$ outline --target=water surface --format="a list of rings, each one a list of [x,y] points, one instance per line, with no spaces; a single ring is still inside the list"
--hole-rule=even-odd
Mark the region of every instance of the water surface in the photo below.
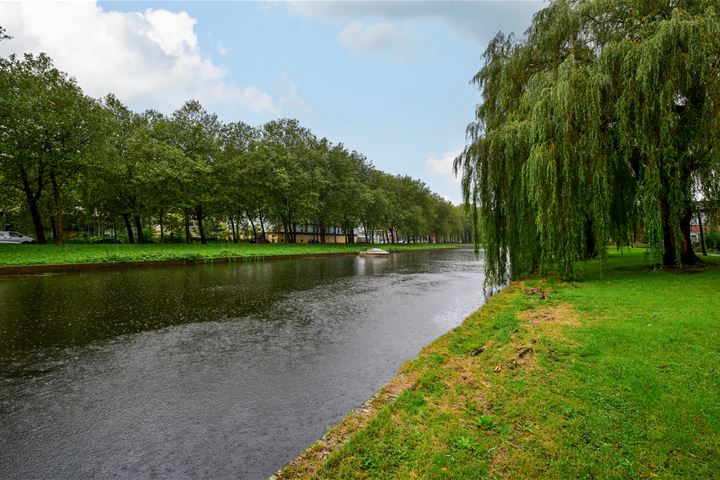
[[[228,265],[213,265],[28,277],[0,278],[0,478],[237,479],[255,479],[269,476],[389,380],[403,361],[414,357],[423,346],[454,327],[483,302],[481,263],[471,251],[398,252],[388,258],[326,257]]]

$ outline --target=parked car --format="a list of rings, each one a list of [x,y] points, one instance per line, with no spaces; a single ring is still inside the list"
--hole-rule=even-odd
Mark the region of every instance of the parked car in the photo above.
[[[11,231],[0,231],[0,243],[17,244],[31,244],[34,240],[32,237],[26,236],[17,232]]]

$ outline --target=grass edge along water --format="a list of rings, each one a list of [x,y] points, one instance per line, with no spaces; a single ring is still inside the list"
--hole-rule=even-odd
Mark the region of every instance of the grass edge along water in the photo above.
[[[273,477],[277,479],[408,478],[438,479],[517,478],[714,478],[720,468],[720,369],[717,360],[720,348],[720,262],[712,258],[701,268],[666,270],[650,268],[641,249],[612,254],[605,262],[589,261],[579,264],[579,280],[571,283],[535,278],[512,283],[459,326],[424,349],[416,359],[405,364],[394,379],[364,405],[354,411]]]

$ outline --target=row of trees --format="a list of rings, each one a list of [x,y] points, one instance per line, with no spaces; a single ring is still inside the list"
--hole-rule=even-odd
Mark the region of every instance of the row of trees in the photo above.
[[[254,128],[242,122],[224,123],[195,101],[189,101],[168,117],[156,111],[133,112],[112,94],[99,101],[86,97],[73,79],[56,69],[46,55],[14,57],[0,60],[0,209],[31,222],[38,243],[46,243],[50,231],[55,243],[63,243],[67,225],[121,223],[130,242],[146,242],[149,221],[159,226],[161,240],[169,229],[189,242],[196,234],[204,244],[221,223],[229,237],[237,242],[244,230],[259,238],[270,228],[284,230],[287,242],[295,242],[298,225],[312,223],[319,226],[319,241],[325,242],[325,231],[333,227],[348,232],[361,225],[371,240],[377,232],[390,242],[406,239],[468,240],[469,225],[464,212],[430,191],[422,182],[406,176],[392,176],[375,169],[363,155],[315,136],[295,120],[282,119]]]
[[[703,198],[708,206],[720,198],[720,17],[715,0],[683,0],[640,2],[632,0],[557,0],[536,14],[523,42],[499,33],[485,51],[485,63],[473,80],[483,91],[483,102],[476,108],[476,121],[468,126],[469,143],[454,165],[462,174],[465,199],[474,207],[486,256],[487,280],[501,282],[530,270],[558,270],[571,278],[576,259],[604,254],[609,243],[628,244],[636,225],[640,225],[658,263],[668,265],[691,264],[697,261],[691,242],[690,221],[697,212],[697,198]]]

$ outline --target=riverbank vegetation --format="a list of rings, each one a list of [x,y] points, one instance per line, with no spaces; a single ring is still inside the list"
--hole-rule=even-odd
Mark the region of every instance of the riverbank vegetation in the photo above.
[[[63,265],[110,263],[212,260],[216,259],[231,260],[235,259],[297,255],[315,255],[352,253],[367,249],[367,245],[355,244],[290,244],[212,243],[207,245],[159,244],[130,245],[126,244],[66,244],[61,246],[49,245],[0,245],[0,269],[10,266]],[[382,247],[389,251],[406,251],[430,249],[455,248],[462,245],[444,243],[424,244],[389,244]]]
[[[690,222],[698,213],[698,197],[707,212],[717,208],[720,197],[720,74],[720,21],[715,0],[638,2],[627,0],[587,0],[574,2],[558,0],[536,14],[523,40],[499,33],[486,49],[483,66],[472,81],[482,90],[483,100],[476,110],[476,121],[468,126],[469,143],[454,165],[462,172],[465,199],[478,208],[479,238],[485,252],[487,275],[489,283],[518,277],[528,271],[561,271],[566,278],[573,277],[575,263],[582,258],[606,255],[607,245],[630,245],[639,237],[652,248],[651,262],[667,265],[689,265],[698,261],[691,240]]]
[[[712,478],[720,468],[720,385],[718,312],[720,308],[720,262],[714,261],[692,267],[658,270],[647,267],[645,250],[611,254],[604,264],[597,259],[579,263],[577,283],[533,278],[512,283],[460,326],[422,351],[418,358],[402,367],[399,375],[379,395],[352,414],[278,474],[278,478],[376,479],[399,478],[449,479],[506,478]]]
[[[100,100],[86,97],[72,77],[54,68],[49,56],[27,54],[21,57],[0,58],[0,215],[0,223],[33,235],[41,245],[51,237],[56,245],[66,242],[66,229],[91,240],[117,236],[130,243],[177,241],[206,243],[215,239],[237,242],[242,238],[264,238],[267,231],[283,231],[286,242],[294,243],[298,232],[306,232],[311,225],[319,243],[325,243],[326,232],[345,234],[350,242],[354,232],[373,241],[471,241],[470,223],[463,210],[430,191],[424,183],[408,176],[391,175],[376,169],[364,155],[325,138],[318,138],[294,119],[278,119],[256,128],[241,122],[223,122],[196,101],[189,101],[168,117],[156,111],[133,112],[112,94]]]

